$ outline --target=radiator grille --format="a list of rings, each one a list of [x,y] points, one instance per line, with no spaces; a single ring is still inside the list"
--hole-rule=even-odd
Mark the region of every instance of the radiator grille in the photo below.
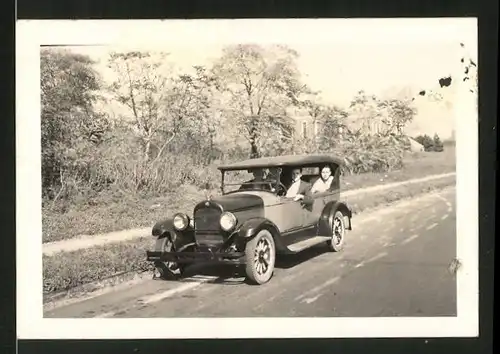
[[[202,208],[197,210],[194,216],[195,230],[195,237],[198,244],[214,246],[223,243],[224,239],[221,233],[220,226],[219,222],[221,213],[219,209],[208,207],[206,208]]]

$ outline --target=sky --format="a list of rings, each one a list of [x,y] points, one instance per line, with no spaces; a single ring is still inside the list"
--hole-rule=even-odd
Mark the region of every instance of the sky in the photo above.
[[[302,73],[304,81],[310,85],[313,89],[320,90],[322,98],[328,102],[343,104],[349,101],[358,91],[362,89],[369,93],[382,94],[389,90],[396,90],[400,88],[411,87],[417,89],[435,89],[439,78],[452,74],[453,68],[450,64],[458,61],[460,53],[458,43],[454,42],[446,43],[421,43],[417,45],[410,42],[406,43],[353,44],[347,43],[333,44],[325,47],[317,44],[296,44],[291,47],[299,52],[298,66]],[[148,49],[170,52],[169,60],[181,70],[188,69],[194,65],[206,65],[219,56],[223,45],[197,44],[191,46],[185,45],[152,46]],[[121,48],[93,46],[87,47],[67,47],[74,51],[88,55],[99,61],[102,71],[107,56],[110,51]]]
[[[266,23],[253,30],[262,32],[261,37],[244,30],[246,26],[241,24],[212,22],[206,26],[206,31],[192,36],[194,25],[182,27],[179,23],[169,24],[177,29],[169,40],[150,26],[150,36],[139,42],[120,40],[118,44],[112,42],[105,45],[68,47],[73,51],[88,55],[99,62],[98,67],[105,77],[109,78],[105,68],[105,60],[110,51],[117,50],[141,49],[168,52],[170,60],[179,70],[187,70],[194,65],[207,65],[221,54],[222,48],[227,44],[245,42],[264,44],[272,42],[287,44],[299,53],[298,65],[304,80],[312,89],[321,91],[321,99],[326,103],[346,106],[355,94],[361,90],[375,95],[394,94],[406,89],[417,92],[423,89],[440,91],[445,98],[444,102],[438,103],[419,98],[416,103],[420,112],[413,126],[424,133],[450,135],[453,128],[452,106],[455,99],[455,88],[438,89],[438,78],[456,75],[460,67],[461,48],[459,44],[462,40],[454,26],[443,22],[419,22],[423,25],[401,25],[402,21],[377,22],[339,22],[327,28],[324,22],[313,22],[308,32],[298,30],[296,36],[286,34],[286,27],[266,25],[275,32],[267,32],[269,38],[265,37]],[[473,34],[464,32],[468,37],[463,42],[475,44]],[[188,40],[182,40],[182,31],[191,34]],[[140,37],[140,31],[134,31],[133,35]],[[229,26],[231,33],[223,26]]]

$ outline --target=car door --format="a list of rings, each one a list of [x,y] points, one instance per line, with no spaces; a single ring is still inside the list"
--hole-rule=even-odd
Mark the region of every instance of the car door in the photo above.
[[[290,233],[297,229],[302,228],[305,222],[306,213],[301,203],[290,198],[283,197],[274,205],[266,208],[266,217],[274,223],[282,234]]]
[[[334,180],[332,183],[332,187],[330,191],[320,193],[316,193],[311,196],[312,202],[309,206],[308,204],[305,209],[306,211],[304,223],[309,226],[316,225],[320,217],[323,210],[328,203],[335,201],[339,199],[339,177],[338,172],[334,175]]]

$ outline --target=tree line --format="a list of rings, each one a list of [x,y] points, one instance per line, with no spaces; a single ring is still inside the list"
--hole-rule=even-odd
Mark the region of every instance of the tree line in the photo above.
[[[42,174],[44,198],[53,203],[79,195],[95,195],[110,189],[119,193],[163,193],[183,183],[201,184],[213,181],[213,161],[289,153],[333,150],[348,146],[353,155],[360,149],[363,140],[374,149],[382,137],[398,138],[404,135],[404,128],[413,118],[416,112],[409,99],[381,99],[361,91],[353,99],[349,107],[345,108],[319,103],[319,93],[304,83],[297,65],[298,52],[286,46],[233,45],[225,48],[220,57],[208,66],[195,66],[190,73],[175,74],[169,66],[168,53],[137,51],[110,54],[106,65],[113,74],[111,81],[104,80],[89,57],[63,50],[43,49],[41,53],[41,82]],[[302,110],[321,127],[318,136],[303,138],[297,135],[293,110]],[[119,114],[114,117],[106,107],[111,104],[120,106]]]

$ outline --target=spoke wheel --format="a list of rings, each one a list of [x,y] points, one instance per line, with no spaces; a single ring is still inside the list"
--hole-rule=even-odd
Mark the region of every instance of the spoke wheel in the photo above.
[[[247,278],[250,282],[261,285],[269,281],[273,274],[275,262],[275,245],[274,240],[271,234],[268,230],[261,230],[253,239],[248,242],[245,249],[246,265],[246,272]]]
[[[344,246],[345,236],[346,236],[345,217],[342,212],[338,211],[337,210],[333,217],[331,225],[331,233],[332,231],[331,239],[327,243],[329,247],[332,251],[338,252],[342,250]]]

